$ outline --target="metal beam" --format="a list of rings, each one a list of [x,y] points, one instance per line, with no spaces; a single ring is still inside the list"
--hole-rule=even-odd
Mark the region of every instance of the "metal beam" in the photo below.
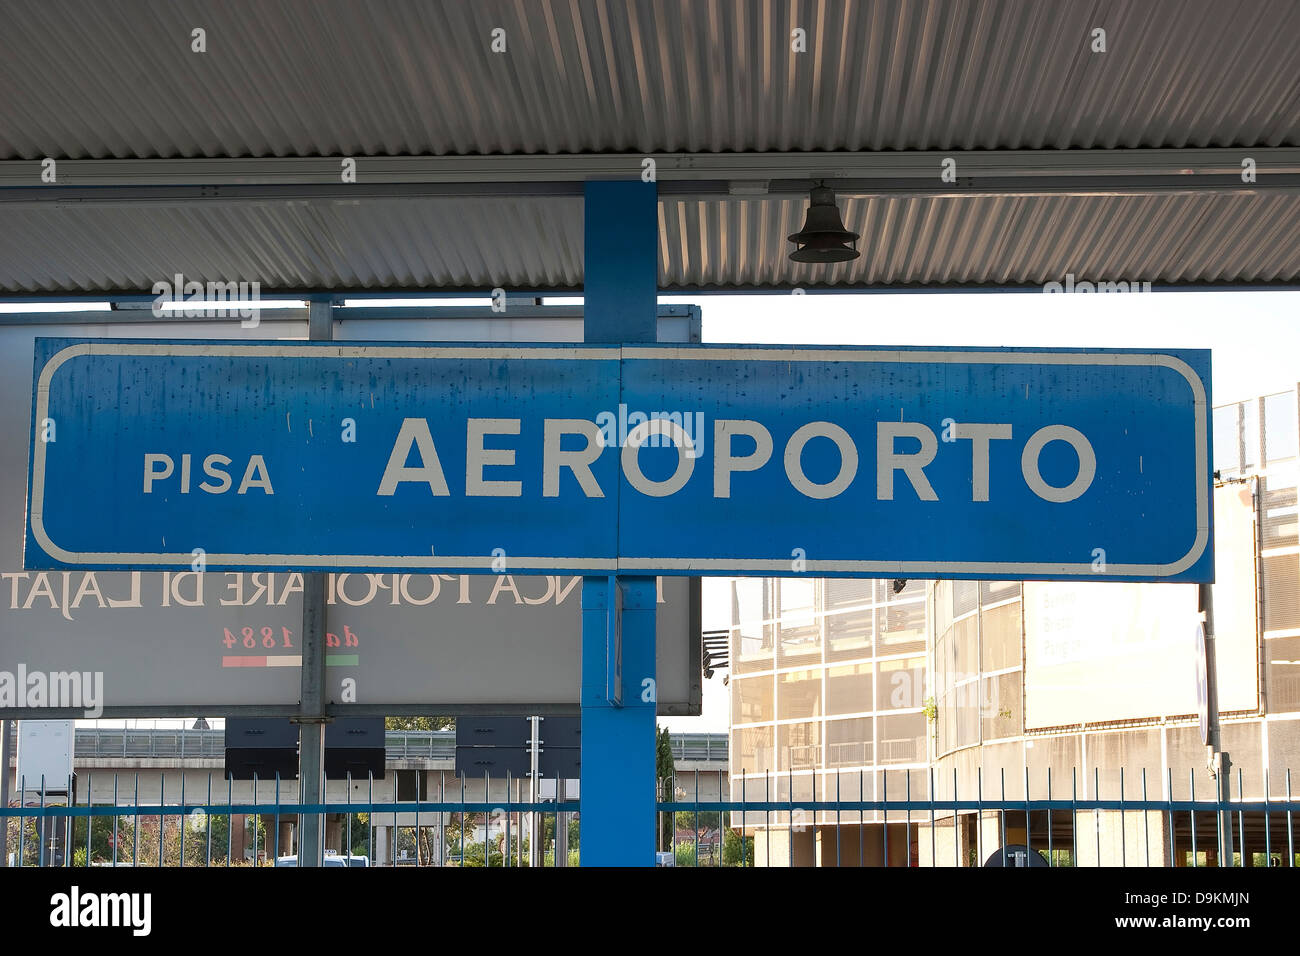
[[[1261,179],[1280,173],[1300,173],[1300,147],[1238,147],[1178,149],[851,151],[730,153],[626,153],[484,156],[357,157],[357,182],[343,184],[340,158],[59,159],[56,184],[43,185],[41,160],[0,161],[0,187],[36,187],[54,191],[64,187],[295,185],[333,185],[360,190],[372,185],[417,184],[575,184],[578,196],[584,181],[605,178],[640,178],[643,160],[653,158],[661,193],[666,183],[711,180],[851,179],[938,178],[942,160],[955,159],[958,177],[1058,177],[1240,174],[1244,157],[1255,160]]]
[[[934,198],[987,196],[1199,194],[1300,192],[1300,147],[1252,149],[1054,150],[612,155],[457,157],[377,157],[361,159],[356,182],[342,183],[336,159],[213,159],[61,160],[56,183],[43,183],[40,164],[32,161],[0,161],[0,207],[37,209],[51,203],[99,207],[269,203],[324,204],[386,199],[491,198],[581,198],[586,181],[640,174],[644,159],[654,159],[661,201],[731,197],[747,199],[803,197],[815,181],[828,180],[842,197],[924,196]],[[1246,158],[1256,163],[1256,182],[1244,183],[1241,176]],[[940,176],[948,160],[955,163],[949,183]]]

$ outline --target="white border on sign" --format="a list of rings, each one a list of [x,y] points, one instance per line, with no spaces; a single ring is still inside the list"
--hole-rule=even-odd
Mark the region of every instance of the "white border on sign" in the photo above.
[[[37,388],[36,422],[48,417],[49,387],[54,372],[73,357],[90,354],[142,355],[301,356],[384,358],[613,360],[623,358],[692,360],[1003,364],[1166,367],[1180,373],[1192,389],[1196,431],[1197,535],[1188,553],[1169,564],[1108,564],[1104,577],[1168,577],[1180,573],[1197,561],[1209,543],[1208,405],[1204,383],[1189,365],[1176,357],[1157,353],[1090,353],[934,350],[629,347],[462,347],[314,344],[267,345],[167,343],[151,344],[85,342],[53,354],[41,372]],[[806,560],[806,571],[888,576],[947,574],[1000,576],[1073,575],[1098,577],[1091,561],[1076,563],[981,562],[917,562]],[[789,560],[710,558],[563,558],[511,556],[513,569],[605,571],[658,571],[684,573],[789,572]],[[491,572],[494,556],[209,554],[204,558],[209,565],[308,568],[456,568]],[[33,534],[48,555],[69,565],[109,565],[133,567],[169,567],[192,562],[192,553],[80,553],[64,550],[52,542],[43,526],[45,443],[34,444],[30,521]]]

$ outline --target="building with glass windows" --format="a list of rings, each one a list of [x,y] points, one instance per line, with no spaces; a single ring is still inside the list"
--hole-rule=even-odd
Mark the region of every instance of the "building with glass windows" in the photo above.
[[[1010,802],[1032,798],[1212,799],[1214,785],[1198,720],[1195,631],[1200,617],[1196,585],[1124,583],[735,579],[732,592],[730,781],[734,800],[867,800],[985,798]],[[1231,795],[1256,800],[1300,792],[1300,722],[1300,549],[1297,504],[1300,417],[1295,390],[1214,409],[1216,583],[1213,610],[1223,747],[1230,761]],[[1027,844],[1061,862],[1143,865],[1192,863],[1192,816],[1109,811],[1080,815],[1065,811],[943,815],[934,829],[875,813],[748,813],[742,823],[753,832],[759,865],[863,865],[945,864],[982,862],[1004,842]],[[1286,852],[1285,815],[1238,814],[1238,862],[1261,865]],[[1195,821],[1196,861],[1213,862],[1214,816],[1200,813]]]

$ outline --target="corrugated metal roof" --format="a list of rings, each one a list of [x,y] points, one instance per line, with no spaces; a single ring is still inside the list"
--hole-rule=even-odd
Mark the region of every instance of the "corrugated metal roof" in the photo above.
[[[218,5],[197,0],[32,0],[6,3],[0,45],[0,159],[694,151],[1152,147],[1300,145],[1300,4],[1292,0],[984,0],[909,2],[681,0],[385,0],[266,0]],[[807,53],[791,53],[791,30],[806,30]],[[207,52],[191,53],[191,30],[205,29]],[[1106,53],[1090,51],[1092,29],[1106,30]],[[492,29],[505,29],[506,53],[491,52]]]
[[[194,0],[17,0],[6,4],[0,42],[0,159],[406,156],[605,153],[636,163],[642,153],[680,153],[679,172],[699,153],[791,152],[1020,149],[1060,158],[1062,148],[1300,147],[1300,4],[1294,0],[1245,0],[1229,7],[1215,0],[1004,0],[857,2],[850,0],[386,0],[274,0],[220,5]],[[1252,284],[1300,282],[1300,190],[1263,167],[1259,188],[1206,185],[1132,193],[923,195],[926,190],[844,194],[845,223],[864,235],[862,259],[829,267],[791,263],[785,236],[800,228],[805,204],[788,191],[753,197],[665,192],[660,199],[661,287],[1031,285],[1062,279]],[[97,184],[96,169],[71,178],[103,193],[0,203],[0,290],[10,294],[141,292],[177,272],[202,281],[259,281],[264,291],[396,289],[579,289],[582,284],[582,203],[571,194],[511,196],[353,194],[357,197],[239,199],[197,189],[184,201],[157,201]],[[206,53],[191,52],[191,31],[206,30]],[[6,183],[17,186],[36,163],[19,163]],[[807,31],[807,53],[790,50],[795,29]],[[495,28],[505,29],[506,53],[490,49]],[[1091,52],[1096,28],[1106,30],[1106,53]]]
[[[847,224],[864,235],[861,259],[832,266],[789,262],[786,235],[800,228],[805,204],[800,200],[762,199],[661,200],[660,210],[662,289],[738,286],[1034,285],[1065,278],[1166,283],[1280,283],[1300,280],[1300,193],[1191,196],[881,197],[841,200]],[[53,210],[0,207],[0,289],[10,294],[140,292],[178,272],[198,281],[259,281],[263,291],[426,289],[576,290],[582,285],[582,202],[574,198],[480,199],[463,198],[304,203],[63,206]]]

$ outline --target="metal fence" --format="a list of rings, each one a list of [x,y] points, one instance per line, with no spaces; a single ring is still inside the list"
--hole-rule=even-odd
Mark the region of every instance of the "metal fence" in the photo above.
[[[1077,770],[1066,785],[1032,796],[1026,774],[1022,798],[1008,799],[1006,774],[991,788],[978,773],[973,792],[936,788],[935,770],[923,771],[930,786],[915,794],[909,781],[903,793],[882,792],[879,799],[844,799],[842,793],[799,798],[794,774],[729,777],[721,770],[676,775],[658,782],[656,840],[662,865],[723,866],[1300,866],[1295,824],[1300,805],[1292,797],[1290,771],[1285,772],[1284,797],[1248,797],[1240,772],[1225,800],[1190,777],[1188,799],[1152,796],[1144,773],[1135,794],[1098,798],[1099,771],[1093,769],[1091,790]],[[436,788],[415,774],[415,793],[403,799],[395,777],[331,780],[326,785],[345,799],[304,805],[293,799],[294,781],[233,781],[208,771],[199,789],[190,770],[169,791],[165,773],[142,781],[141,775],[83,773],[56,788],[48,781],[18,781],[17,805],[2,809],[12,866],[218,866],[295,865],[296,829],[323,816],[329,866],[554,866],[580,863],[581,802],[563,798],[559,781],[541,781],[551,798],[529,802],[527,781],[442,775]],[[1175,794],[1171,773],[1160,789]]]
[[[224,729],[77,727],[75,733],[75,756],[79,758],[222,758],[224,754]],[[453,760],[455,755],[455,730],[389,730],[385,732],[385,755],[391,759],[418,759]],[[673,734],[670,741],[675,760],[726,762],[728,755],[728,735],[716,733]]]

